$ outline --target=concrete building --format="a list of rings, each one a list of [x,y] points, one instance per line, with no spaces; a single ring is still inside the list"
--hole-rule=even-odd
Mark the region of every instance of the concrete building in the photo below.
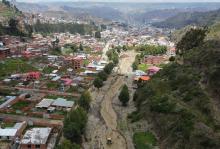
[[[5,58],[10,56],[10,49],[8,48],[1,47],[0,50],[0,59]]]
[[[22,139],[20,145],[22,149],[47,149],[47,144],[52,130],[53,129],[48,127],[46,128],[33,128],[29,130],[27,130]]]
[[[79,57],[76,57],[72,59],[73,68],[76,69],[81,69],[79,68],[83,67],[83,58]]]
[[[16,138],[21,136],[22,135],[22,131],[23,132],[27,125],[28,124],[24,121],[25,122],[17,123],[12,127],[3,129],[0,128],[0,140],[9,140],[14,141]]]
[[[163,56],[157,56],[147,55],[145,56],[143,61],[145,62],[143,63],[150,64],[154,64],[152,65],[160,64],[166,60],[167,59]]]

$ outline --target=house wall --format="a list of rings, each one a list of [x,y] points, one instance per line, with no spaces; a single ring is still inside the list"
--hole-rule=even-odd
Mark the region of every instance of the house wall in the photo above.
[[[24,131],[27,126],[27,122],[23,123],[22,127],[19,129],[18,130],[16,134],[16,136],[21,136],[23,131]]]
[[[163,62],[165,60],[163,56],[146,56],[144,59],[144,63],[149,64],[159,64]]]
[[[76,69],[80,69],[83,65],[83,60],[79,59],[81,60],[76,59],[74,60],[73,58],[72,65],[73,63],[73,68]]]
[[[47,149],[47,145],[46,144],[42,144],[41,143],[40,148],[36,148],[38,147],[34,144],[29,144],[31,145],[25,144],[21,144],[21,149]]]
[[[10,49],[5,49],[7,50],[0,50],[0,59],[5,58],[9,56],[10,56]]]

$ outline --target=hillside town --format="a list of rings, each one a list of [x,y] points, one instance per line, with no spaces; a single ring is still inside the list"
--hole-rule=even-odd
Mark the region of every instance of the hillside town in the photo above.
[[[154,35],[154,31],[147,30],[139,35],[139,31],[133,29],[130,31],[125,31],[121,29],[114,28],[101,32],[102,39],[98,39],[92,36],[66,33],[54,33],[53,35],[44,37],[40,34],[34,34],[32,38],[24,39],[18,37],[6,35],[0,37],[0,49],[1,67],[6,64],[5,71],[0,73],[0,86],[1,90],[0,111],[1,122],[0,137],[2,141],[1,146],[19,146],[22,148],[54,148],[59,137],[62,131],[62,122],[67,112],[78,107],[77,102],[84,91],[92,87],[95,76],[104,69],[104,68],[110,61],[101,55],[105,54],[103,50],[107,51],[115,47],[121,47],[125,46],[131,49],[143,44],[156,45],[162,45],[168,48],[167,52],[163,55],[150,56],[146,56],[141,60],[139,65],[146,64],[150,66],[145,70],[136,70],[131,79],[138,80],[148,81],[150,77],[161,69],[157,65],[168,62],[170,57],[175,55],[175,49],[173,44],[163,35],[159,36]],[[71,48],[74,44],[76,49]]]
[[[150,26],[144,28],[126,27],[119,26],[117,22],[113,22],[100,31],[100,35],[97,36],[95,31],[91,34],[82,35],[77,33],[73,34],[68,32],[62,33],[51,33],[47,35],[37,32],[32,33],[31,37],[25,37],[9,35],[1,35],[0,38],[0,135],[0,149],[14,148],[29,149],[54,149],[64,139],[63,134],[64,120],[68,113],[77,109],[81,106],[78,102],[86,91],[91,91],[92,105],[102,99],[99,96],[106,94],[106,98],[113,99],[113,95],[117,95],[117,92],[123,83],[129,85],[129,90],[133,93],[139,84],[150,80],[153,75],[163,69],[163,65],[169,63],[171,58],[175,56],[176,52],[175,45],[170,40],[167,32]],[[91,112],[89,112],[89,123],[88,132],[94,130],[98,131],[91,136],[90,141],[82,143],[85,149],[91,146],[99,148],[106,147],[105,140],[95,138],[99,135],[107,135],[107,144],[115,143],[110,148],[116,148],[122,144],[121,148],[125,147],[124,140],[117,132],[114,134],[115,125],[110,125],[108,117],[112,115],[108,110],[102,115],[107,125],[99,124],[101,129],[108,126],[110,130],[95,130],[98,129],[91,126],[95,124],[91,118],[94,111],[100,109],[93,109],[91,106]],[[114,68],[112,74],[104,84],[110,90],[115,89],[111,95],[106,89],[99,89],[94,83],[98,75],[106,71],[109,63],[114,63]],[[45,18],[37,15],[42,23],[71,23],[64,20],[60,20],[56,18]],[[21,20],[31,25],[34,23],[30,18],[31,14],[26,14],[25,20]],[[117,55],[118,61],[117,63],[108,53],[112,52]],[[153,54],[147,54],[143,52],[149,51],[148,48],[152,50]],[[116,84],[109,84],[110,81],[116,79]],[[116,134],[121,142],[116,143]],[[109,102],[105,105],[113,109]],[[122,76],[127,80],[122,82]],[[160,52],[155,52],[158,48]],[[114,75],[119,76],[114,79]],[[80,24],[81,22],[74,22]],[[112,131],[111,136],[109,132]]]

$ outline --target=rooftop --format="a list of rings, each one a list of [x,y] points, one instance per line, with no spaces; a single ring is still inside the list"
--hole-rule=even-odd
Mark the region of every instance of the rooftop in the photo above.
[[[9,50],[9,48],[0,47],[0,51],[2,51]]]
[[[36,105],[36,107],[41,108],[47,108],[55,101],[52,99],[43,99],[41,102]]]
[[[71,108],[73,106],[74,102],[72,101],[68,101],[65,99],[61,98],[57,98],[52,104],[53,106],[66,107],[70,107]]]
[[[22,140],[21,139],[21,144],[46,144],[49,136],[51,132],[52,128],[48,128],[50,127],[46,128],[33,128],[30,130],[26,131],[26,132]]]
[[[64,107],[69,108],[73,107],[74,103],[73,101],[67,101],[66,99],[60,98],[55,99],[57,100],[51,99],[44,99],[39,103],[35,106],[38,108],[47,108],[51,106]]]
[[[5,137],[9,136],[10,137],[14,137],[16,135],[17,131],[17,129],[13,128],[8,128],[4,129],[0,129],[0,135],[1,137]]]

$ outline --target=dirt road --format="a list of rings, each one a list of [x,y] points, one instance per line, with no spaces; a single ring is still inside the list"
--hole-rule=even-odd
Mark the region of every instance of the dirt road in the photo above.
[[[125,57],[120,59],[119,68],[119,72],[116,73],[115,76],[111,75],[107,81],[105,83],[104,87],[98,91],[99,90],[91,89],[91,92],[93,100],[91,105],[91,109],[89,113],[88,123],[86,133],[86,137],[87,141],[83,143],[83,147],[86,149],[125,149],[129,148],[127,144],[126,137],[122,134],[120,130],[118,130],[118,119],[117,114],[114,109],[113,104],[112,104],[114,100],[118,100],[118,96],[121,88],[123,84],[128,84],[128,79],[125,79],[124,75],[128,75],[129,76],[129,80],[131,80],[130,75],[132,74],[132,70],[131,66],[134,60],[136,54],[132,51],[128,51],[122,54],[123,55],[128,55]],[[112,140],[113,144],[109,145],[106,144],[106,140],[110,137]],[[122,76],[119,76],[118,73],[123,74]]]
[[[125,75],[131,75],[132,73],[132,67],[131,67],[134,61],[135,61],[135,56],[138,54],[132,50],[129,51],[123,52],[122,52],[120,57],[124,57],[122,58],[120,58],[119,65],[119,73]]]

